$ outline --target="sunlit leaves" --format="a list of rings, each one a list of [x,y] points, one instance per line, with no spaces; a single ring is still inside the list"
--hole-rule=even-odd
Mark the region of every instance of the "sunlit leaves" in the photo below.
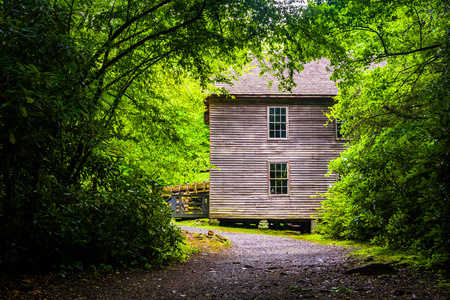
[[[124,103],[118,108],[117,123],[122,128],[123,142],[115,138],[111,141],[111,147],[118,147],[130,163],[137,165],[151,174],[157,175],[160,179],[169,184],[206,179],[199,177],[199,171],[209,169],[208,146],[208,136],[207,129],[203,123],[203,102],[205,95],[200,88],[200,84],[194,80],[186,73],[177,73],[170,70],[159,69],[154,71],[144,81],[136,81],[134,87],[126,95],[131,101]]]
[[[389,1],[381,2],[366,0],[362,1],[319,1],[300,11],[297,19],[288,19],[288,38],[285,49],[302,60],[317,60],[316,52],[328,58],[333,69],[333,78],[338,82],[339,92],[335,104],[328,113],[330,118],[343,121],[343,130],[350,146],[330,166],[330,171],[340,174],[340,180],[330,189],[328,197],[324,204],[322,232],[338,237],[368,240],[391,247],[413,249],[444,260],[449,258],[450,241],[445,237],[450,231],[448,215],[448,133],[449,95],[448,76],[448,31],[450,27],[447,2],[438,1]]]
[[[246,1],[172,0],[150,1],[118,0],[31,1],[4,1],[0,6],[2,40],[0,44],[0,209],[0,261],[13,265],[19,261],[28,262],[52,258],[42,254],[62,251],[53,257],[71,257],[72,248],[89,246],[93,252],[99,240],[112,240],[114,245],[105,246],[113,252],[127,252],[127,260],[136,255],[143,261],[147,259],[165,260],[177,249],[177,233],[170,230],[169,219],[162,199],[156,200],[156,178],[168,184],[207,179],[198,175],[200,171],[208,169],[208,133],[202,121],[204,92],[216,80],[227,80],[232,66],[238,72],[250,59],[249,52],[262,53],[262,42],[271,33],[266,30],[277,17],[272,1],[258,0]],[[126,229],[134,232],[137,242],[129,241],[130,248],[122,247],[126,242],[111,237],[132,237],[126,233],[115,234],[116,227],[107,224],[117,224],[129,217]],[[90,214],[97,214],[100,206],[112,220],[105,225],[101,214],[97,223]],[[132,206],[137,197],[155,200],[143,206]],[[34,249],[38,256],[30,255],[29,249]],[[149,231],[159,241],[152,241]],[[72,216],[59,218],[60,213]]]

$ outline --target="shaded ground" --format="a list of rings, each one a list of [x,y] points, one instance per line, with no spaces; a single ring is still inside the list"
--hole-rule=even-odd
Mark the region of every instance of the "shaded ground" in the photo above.
[[[221,234],[228,237],[233,246],[216,254],[206,247],[187,262],[161,270],[130,270],[119,272],[109,272],[100,277],[93,274],[79,274],[64,278],[48,276],[25,278],[13,281],[3,278],[0,283],[8,285],[1,290],[0,299],[8,299],[14,297],[24,299],[301,299],[305,298],[318,299],[450,299],[450,295],[447,291],[437,288],[432,279],[424,275],[413,275],[406,267],[396,266],[396,272],[377,276],[345,275],[343,271],[365,263],[345,256],[350,250],[341,247],[323,246],[288,238],[227,232]],[[207,233],[207,229],[185,228],[192,232],[196,231]]]

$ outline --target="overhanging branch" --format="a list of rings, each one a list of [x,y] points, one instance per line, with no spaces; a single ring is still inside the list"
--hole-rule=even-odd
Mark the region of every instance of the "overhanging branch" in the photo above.
[[[137,42],[133,44],[121,53],[102,66],[102,67],[97,73],[94,79],[98,79],[102,74],[106,72],[107,69],[129,54],[136,49],[144,44],[148,41],[158,37],[166,35],[174,32],[181,28],[185,27],[190,24],[200,19],[206,6],[206,0],[205,0],[202,5],[200,10],[195,17],[180,24],[163,31],[150,35]]]
[[[130,19],[117,29],[100,48],[100,49],[94,56],[94,62],[98,59],[117,37],[121,34],[133,24],[142,18],[151,14],[158,9],[163,6],[171,2],[173,0],[165,0],[149,9],[134,17]]]
[[[377,58],[389,57],[394,56],[398,56],[407,55],[415,53],[429,50],[438,48],[442,45],[440,44],[435,44],[437,45],[433,45],[416,49],[414,50],[402,52],[392,53],[388,53],[384,55],[377,56]]]

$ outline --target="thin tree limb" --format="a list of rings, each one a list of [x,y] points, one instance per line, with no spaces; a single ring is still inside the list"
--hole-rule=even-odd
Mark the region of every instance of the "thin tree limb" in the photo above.
[[[102,66],[102,67],[97,73],[94,79],[98,79],[107,69],[116,63],[121,59],[126,56],[139,47],[144,44],[148,41],[157,37],[169,34],[174,32],[181,28],[182,28],[200,19],[206,6],[206,0],[205,0],[202,5],[200,10],[195,17],[180,24],[163,31],[150,35],[135,43],[129,47],[121,53]]]

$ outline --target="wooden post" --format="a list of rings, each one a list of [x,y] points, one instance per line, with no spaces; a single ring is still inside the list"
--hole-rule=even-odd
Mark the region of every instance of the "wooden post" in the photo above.
[[[171,200],[172,212],[172,218],[173,216],[173,215],[176,211],[176,196],[172,195],[174,196],[171,196]]]
[[[202,214],[206,213],[207,209],[206,211],[206,196],[203,195],[202,198],[202,204],[201,208],[202,212],[201,212]]]
[[[317,234],[317,233],[314,229],[314,228],[317,224],[317,221],[314,219],[312,219],[311,222],[311,227],[310,225],[311,229],[311,234]]]

